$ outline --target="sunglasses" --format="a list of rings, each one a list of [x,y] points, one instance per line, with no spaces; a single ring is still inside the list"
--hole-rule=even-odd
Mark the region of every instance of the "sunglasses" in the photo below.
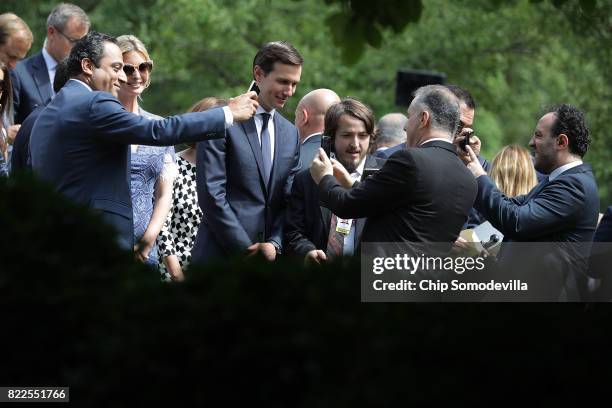
[[[153,62],[151,61],[145,61],[138,65],[137,67],[133,65],[129,64],[125,64],[124,63],[123,70],[127,76],[132,75],[136,69],[142,74],[146,72],[147,73],[152,71],[153,67]]]

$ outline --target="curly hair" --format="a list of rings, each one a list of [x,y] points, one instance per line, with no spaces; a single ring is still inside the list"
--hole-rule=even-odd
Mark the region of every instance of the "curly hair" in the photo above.
[[[577,107],[567,104],[560,104],[549,109],[548,111],[556,114],[555,120],[551,127],[551,132],[552,136],[557,136],[560,134],[566,134],[569,140],[569,149],[571,153],[576,154],[582,157],[586,154],[588,147],[591,142],[590,133],[586,123],[585,113]]]

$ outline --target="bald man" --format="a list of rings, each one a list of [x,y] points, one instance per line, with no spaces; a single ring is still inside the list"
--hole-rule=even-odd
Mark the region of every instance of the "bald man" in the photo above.
[[[299,132],[301,145],[300,150],[300,170],[308,168],[319,148],[321,143],[321,137],[324,127],[324,118],[326,113],[330,106],[340,102],[340,99],[334,91],[322,88],[311,91],[302,98],[298,104],[295,114],[295,125]]]

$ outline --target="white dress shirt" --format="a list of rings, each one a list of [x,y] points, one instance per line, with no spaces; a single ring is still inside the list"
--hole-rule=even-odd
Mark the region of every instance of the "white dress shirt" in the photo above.
[[[351,220],[351,225],[349,234],[344,236],[343,253],[344,256],[350,256],[354,254],[355,247],[356,231],[356,225],[355,220]],[[351,178],[356,181],[360,180],[365,166],[365,158],[364,158],[353,173],[350,174]]]
[[[49,78],[51,85],[52,96],[55,96],[55,93],[53,89],[53,85],[56,72],[58,63],[47,51],[45,47],[43,47],[42,52],[43,57],[47,68]]]
[[[572,162],[557,168],[553,172],[552,171],[548,177],[549,181],[553,180],[559,176],[564,172],[570,169],[578,166],[582,164],[583,164],[582,160],[578,160],[573,162]]]

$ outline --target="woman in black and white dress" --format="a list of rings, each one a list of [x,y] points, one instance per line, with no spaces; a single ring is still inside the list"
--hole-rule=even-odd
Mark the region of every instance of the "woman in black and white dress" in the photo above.
[[[191,252],[199,225],[202,219],[202,212],[198,204],[196,185],[196,144],[191,144],[187,149],[177,153],[178,176],[174,179],[172,206],[167,219],[161,231],[157,241],[160,252],[160,272],[164,281],[184,281],[184,270],[189,264],[191,260]],[[225,105],[226,102],[212,96],[201,100],[189,109],[189,112],[199,112],[216,107]]]

